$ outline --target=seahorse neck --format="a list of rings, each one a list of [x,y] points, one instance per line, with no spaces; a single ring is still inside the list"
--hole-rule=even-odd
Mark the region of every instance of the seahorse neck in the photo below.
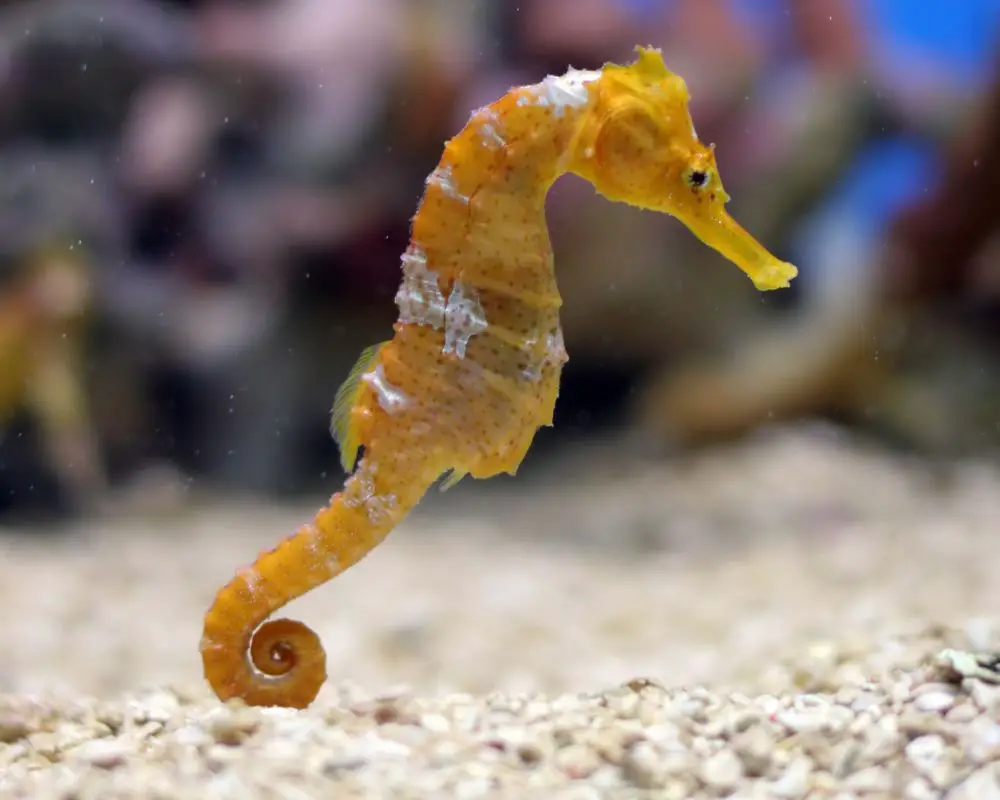
[[[411,243],[403,257],[403,280],[397,298],[403,324],[413,322],[441,329],[449,306],[465,299],[463,294],[452,296],[457,282],[500,296],[514,297],[535,308],[557,308],[561,303],[555,281],[551,249],[544,211],[546,196],[553,183],[573,166],[577,135],[596,99],[593,85],[602,73],[571,69],[562,76],[549,76],[538,83],[514,88],[501,99],[474,112],[465,127],[446,144],[441,161],[428,178],[425,192],[413,221]],[[477,315],[469,311],[469,318],[475,322]]]
[[[561,76],[550,75],[538,83],[512,90],[513,102],[507,109],[504,117],[505,127],[517,131],[519,144],[528,152],[519,160],[526,170],[533,171],[537,179],[536,198],[542,201],[553,183],[564,174],[573,171],[578,135],[591,113],[595,99],[593,90],[602,75],[601,71],[570,69]],[[544,115],[539,120],[539,111]]]

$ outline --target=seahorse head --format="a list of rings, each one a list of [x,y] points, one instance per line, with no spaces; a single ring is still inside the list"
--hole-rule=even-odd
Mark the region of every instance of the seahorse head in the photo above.
[[[717,170],[713,148],[698,141],[688,106],[690,97],[685,81],[667,68],[658,50],[640,47],[638,60],[628,66],[606,65],[598,87],[598,99],[579,141],[578,157],[585,163],[584,169],[599,191],[612,199],[682,217],[694,213],[710,213],[712,208],[721,209],[728,200]]]
[[[707,244],[724,254],[751,276],[760,290],[785,286],[796,273],[795,267],[775,259],[724,211],[729,199],[718,172],[713,146],[699,142],[689,110],[689,93],[685,81],[667,68],[658,49],[638,47],[638,60],[626,66],[607,64],[595,89],[596,97],[578,132],[570,169],[591,182],[606,198],[677,217]]]

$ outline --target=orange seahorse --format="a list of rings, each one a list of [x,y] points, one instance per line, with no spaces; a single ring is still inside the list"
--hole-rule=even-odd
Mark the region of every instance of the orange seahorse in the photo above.
[[[395,299],[400,312],[392,340],[367,348],[336,395],[331,423],[346,473],[352,471],[359,448],[365,452],[343,487],[313,519],[241,572],[219,592],[205,619],[200,647],[206,679],[221,699],[240,698],[249,705],[309,706],[326,679],[325,653],[316,634],[300,622],[284,619],[266,621],[277,609],[353,566],[383,540],[445,472],[444,489],[468,475],[481,479],[517,470],[539,427],[551,425],[566,355],[559,320],[560,301],[544,209],[547,192],[558,177],[570,171],[589,181],[606,198],[678,217],[696,236],[740,266],[760,291],[785,287],[798,271],[772,255],[724,211],[728,197],[718,176],[713,147],[699,143],[688,109],[689,95],[684,80],[666,68],[659,50],[639,47],[637,61],[627,66],[608,64],[596,71],[569,70],[533,85],[516,87],[494,103],[476,111],[459,134],[446,143],[440,164],[428,177],[402,261],[402,282]]]

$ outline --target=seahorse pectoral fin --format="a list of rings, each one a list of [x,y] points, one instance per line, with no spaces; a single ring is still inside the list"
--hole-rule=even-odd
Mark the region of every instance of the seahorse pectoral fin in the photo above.
[[[352,417],[352,413],[355,409],[362,386],[361,379],[375,360],[380,350],[387,342],[382,342],[365,348],[336,393],[331,412],[330,431],[340,450],[342,468],[347,472],[352,472],[360,445],[359,433],[356,421]]]
[[[789,287],[791,279],[797,277],[798,271],[796,267],[775,257],[733,218],[723,208],[710,215],[692,215],[681,220],[702,241],[726,257],[750,277],[757,289],[763,291]]]

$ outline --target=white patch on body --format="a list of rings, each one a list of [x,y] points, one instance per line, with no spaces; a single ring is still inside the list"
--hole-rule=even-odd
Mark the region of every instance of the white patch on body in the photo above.
[[[226,649],[226,645],[225,642],[219,641],[206,635],[203,635],[200,640],[199,647],[199,651],[202,652],[213,650],[219,650]]]
[[[335,553],[329,553],[324,545],[322,534],[319,529],[310,523],[308,532],[306,533],[307,539],[307,548],[315,560],[315,563],[324,565],[331,577],[337,575],[341,571],[341,567],[339,559]]]
[[[454,181],[454,175],[451,165],[439,165],[430,175],[427,179],[427,184],[437,186],[445,194],[450,197],[463,203],[469,203],[469,198],[458,190],[457,186]]]
[[[558,76],[549,75],[539,83],[526,87],[530,91],[530,95],[523,95],[517,100],[518,105],[529,105],[532,101],[532,96],[537,105],[553,108],[555,116],[561,116],[567,108],[580,108],[586,106],[590,99],[588,84],[600,78],[602,72],[594,70],[581,70],[570,68],[564,75]]]
[[[557,327],[555,330],[546,336],[546,354],[545,363],[549,365],[561,366],[568,361],[568,354],[565,347],[562,329]]]
[[[502,121],[498,115],[494,110],[487,107],[476,113],[475,117],[479,122],[479,131],[482,144],[486,147],[492,149],[498,149],[506,147],[506,141],[501,132],[502,126]]]
[[[393,493],[388,493],[383,496],[378,493],[372,477],[375,471],[375,463],[367,464],[349,479],[343,502],[346,507],[353,508],[363,507],[368,521],[372,526],[385,524],[392,512],[398,506],[398,497]],[[339,564],[332,559],[327,563],[332,572],[336,573],[339,569]]]
[[[445,339],[443,353],[452,353],[464,359],[468,343],[472,337],[488,329],[489,324],[481,304],[474,290],[456,281],[448,299],[445,314]]]
[[[521,376],[523,380],[534,383],[538,381],[541,377],[541,368],[536,364],[530,364],[521,371]]]
[[[374,370],[363,375],[362,380],[375,391],[380,407],[391,414],[409,405],[410,399],[408,395],[389,381],[385,375],[383,365],[379,362]]]
[[[568,361],[568,355],[564,344],[563,333],[559,327],[545,335],[545,350],[540,362],[528,364],[521,372],[521,378],[532,383],[540,380],[544,367],[560,367]]]
[[[444,325],[446,301],[440,288],[437,274],[428,269],[426,253],[420,247],[412,246],[402,257],[403,279],[395,297],[395,301],[400,311],[400,322],[428,325],[435,329],[442,329]]]
[[[388,498],[383,498],[378,495],[373,494],[365,500],[365,507],[369,523],[376,525],[382,524],[388,517],[390,509]]]
[[[262,589],[261,585],[262,581],[262,577],[258,569],[252,566],[248,566],[240,570],[237,575],[245,584],[249,593],[254,600],[260,595]]]
[[[376,493],[376,489],[373,476],[367,463],[362,462],[361,466],[348,480],[345,486],[343,502],[345,506],[353,508],[363,505]]]

